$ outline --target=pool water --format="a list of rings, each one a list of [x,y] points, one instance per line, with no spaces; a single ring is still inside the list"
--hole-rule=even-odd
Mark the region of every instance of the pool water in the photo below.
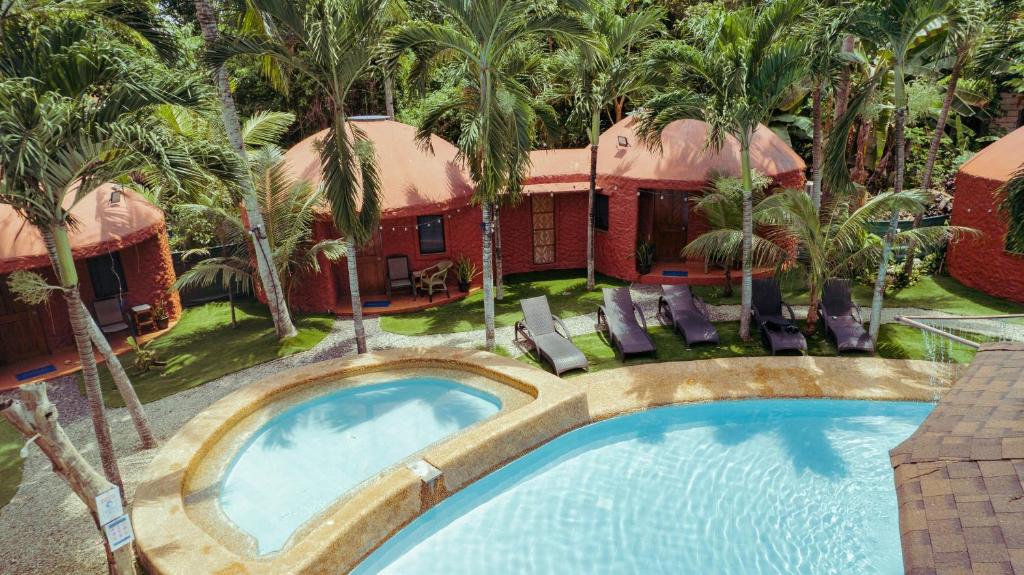
[[[897,505],[888,451],[911,434],[932,409],[932,404],[817,400],[758,400],[666,407],[603,421],[566,434],[489,475],[439,504],[394,536],[358,567],[354,573],[421,574],[607,573],[722,574],[882,574],[902,572]]]
[[[428,446],[499,411],[501,402],[492,395],[444,378],[418,377],[365,386],[348,388],[320,396],[283,411],[261,427],[238,452],[224,475],[219,496],[220,507],[232,523],[255,538],[260,555],[280,550],[299,527],[355,486]]]

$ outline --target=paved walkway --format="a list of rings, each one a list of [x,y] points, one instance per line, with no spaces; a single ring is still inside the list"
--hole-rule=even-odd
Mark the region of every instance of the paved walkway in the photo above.
[[[1024,574],[1024,392],[1024,344],[989,344],[979,352],[965,374],[944,397],[914,435],[891,451],[900,509],[900,527],[906,573],[918,575],[966,574]]]

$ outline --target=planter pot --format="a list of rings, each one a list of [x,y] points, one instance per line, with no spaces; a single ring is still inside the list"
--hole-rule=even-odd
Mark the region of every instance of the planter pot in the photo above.
[[[469,290],[470,285],[469,282],[458,281],[458,289],[463,293],[467,293]]]
[[[652,268],[652,265],[638,265],[637,267],[638,271],[641,275],[645,275],[650,273]]]
[[[169,325],[169,318],[158,318],[154,320],[156,325],[159,330],[167,329]]]

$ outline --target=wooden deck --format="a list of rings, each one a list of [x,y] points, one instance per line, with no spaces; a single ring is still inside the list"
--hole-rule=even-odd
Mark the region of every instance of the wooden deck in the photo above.
[[[641,275],[638,282],[642,284],[693,285],[725,285],[725,271],[716,267],[710,267],[705,271],[704,262],[656,262],[649,274]],[[773,268],[756,268],[754,272],[754,277],[759,278],[770,277],[773,272]],[[734,270],[732,274],[732,280],[737,290],[742,277],[742,270]]]

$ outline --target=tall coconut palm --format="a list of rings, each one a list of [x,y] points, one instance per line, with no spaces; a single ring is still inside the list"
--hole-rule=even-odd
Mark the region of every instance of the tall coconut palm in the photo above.
[[[851,30],[859,36],[863,42],[879,46],[888,52],[892,60],[894,115],[895,174],[892,192],[897,196],[903,192],[905,171],[905,128],[907,112],[906,82],[908,57],[915,42],[926,32],[940,23],[948,14],[950,0],[874,0],[858,6],[851,17]],[[887,271],[894,241],[899,230],[900,211],[895,208],[891,213],[889,226],[885,235],[873,295],[869,333],[873,341],[877,342],[879,332]]]
[[[843,54],[843,43],[846,37],[842,30],[845,13],[842,9],[823,3],[817,3],[814,7],[806,33],[806,42],[809,49],[808,60],[808,72],[813,85],[811,94],[812,112],[812,181],[811,198],[815,206],[820,209],[823,193],[823,161],[824,139],[823,104],[825,98],[844,71],[848,72]]]
[[[254,258],[261,283],[275,327],[277,338],[282,339],[296,335],[297,331],[293,323],[278,273],[272,261],[271,250],[253,182],[242,174],[237,183],[241,192],[244,207],[249,224],[249,236],[254,246]],[[212,69],[212,79],[219,95],[221,116],[228,141],[240,157],[240,163],[245,163],[246,151],[240,122],[225,67],[221,64]],[[219,35],[216,16],[208,0],[195,0],[196,15],[204,41],[208,46],[217,42]]]
[[[727,136],[735,137],[740,146],[741,176],[745,193],[743,221],[743,276],[741,296],[741,337],[749,340],[753,262],[753,227],[752,210],[753,172],[751,166],[750,147],[754,131],[768,119],[791,85],[801,77],[805,68],[805,50],[803,44],[793,37],[792,26],[804,9],[804,0],[780,0],[776,2],[709,15],[701,47],[679,44],[666,45],[656,53],[653,65],[673,75],[678,89],[650,100],[641,118],[639,131],[650,146],[659,147],[661,131],[675,120],[693,118],[702,120],[708,124],[707,146],[716,150],[721,148]]]
[[[684,247],[681,255],[700,258],[723,268],[726,280],[725,295],[729,296],[733,294],[732,272],[736,263],[743,258],[743,235],[744,189],[742,180],[732,177],[715,177],[709,192],[699,197],[694,203],[694,210],[705,218],[709,229]],[[755,233],[752,238],[753,259],[756,266],[779,266],[789,258],[787,252],[770,238]],[[771,179],[760,175],[755,175],[751,193],[753,217],[757,220],[766,196],[765,192],[771,183]]]
[[[587,289],[595,289],[594,206],[596,191],[598,152],[602,112],[614,105],[616,122],[621,116],[625,102],[631,97],[637,97],[650,88],[650,75],[646,74],[642,64],[643,50],[663,29],[664,8],[642,9],[623,15],[620,6],[613,6],[603,2],[592,2],[592,10],[585,19],[591,33],[590,42],[557,53],[552,71],[555,77],[555,86],[573,105],[570,121],[585,125],[590,148],[590,184],[588,200],[587,257]]]
[[[209,63],[219,66],[232,56],[248,54],[269,57],[285,69],[302,73],[331,99],[331,124],[319,153],[325,176],[324,194],[330,206],[334,224],[345,240],[350,293],[357,351],[364,354],[367,350],[356,257],[357,248],[366,243],[377,229],[381,208],[379,175],[373,145],[358,128],[349,123],[345,103],[354,82],[364,75],[374,62],[389,14],[396,6],[391,0],[322,0],[300,1],[251,0],[250,4],[264,16],[267,33],[262,35],[244,35],[223,39],[210,46],[208,57]]]
[[[866,224],[890,213],[894,210],[910,213],[918,213],[924,210],[928,195],[918,191],[906,191],[896,194],[889,192],[877,195],[862,206],[851,210],[850,201],[838,201],[830,205],[827,213],[822,213],[809,196],[801,190],[785,190],[766,198],[759,206],[758,214],[760,223],[779,227],[785,236],[796,240],[799,249],[795,268],[803,272],[810,294],[806,333],[813,333],[817,327],[820,292],[826,281],[833,277],[851,277],[881,256],[881,242],[866,231]],[[929,246],[938,246],[952,236],[964,233],[965,229],[936,226],[898,232],[894,239],[894,244],[905,246],[912,242],[919,242]]]
[[[149,131],[144,119],[151,107],[160,102],[195,103],[196,85],[157,74],[138,61],[91,17],[78,17],[48,21],[46,26],[8,15],[0,27],[0,134],[0,202],[13,206],[40,232],[52,257],[60,285],[56,289],[65,297],[105,474],[113,483],[121,484],[104,408],[90,330],[91,319],[81,299],[78,279],[68,235],[76,224],[69,210],[103,182],[114,181],[140,169],[167,168],[179,171],[179,176],[199,173],[191,161],[160,134]],[[120,391],[134,415],[144,413],[130,385]]]
[[[532,103],[534,99],[516,75],[519,68],[514,62],[522,60],[523,44],[546,36],[581,35],[586,32],[577,21],[561,13],[542,15],[534,11],[534,3],[527,0],[439,0],[435,6],[444,18],[439,22],[410,22],[398,27],[386,48],[386,54],[393,61],[411,49],[425,67],[444,58],[454,59],[465,67],[462,90],[428,110],[420,134],[421,141],[429,138],[430,127],[439,125],[444,114],[457,113],[461,118],[461,134],[456,143],[475,183],[474,200],[481,208],[483,223],[483,280],[486,348],[494,349],[494,285],[492,251],[492,210],[502,194],[518,193],[529,164],[529,154],[535,129],[536,111]],[[587,4],[582,0],[569,0],[559,3],[568,8],[584,10]]]
[[[987,48],[988,54],[996,54],[1009,47],[1005,45],[1010,38],[1001,25],[1010,20],[1004,10],[999,10],[991,0],[955,0],[950,8],[952,25],[948,31],[947,48],[952,59],[946,86],[946,91],[929,147],[922,178],[922,189],[931,190],[934,168],[949,116],[957,96],[957,91],[963,71],[975,58],[980,50]],[[909,276],[913,269],[916,247],[912,243],[907,249],[904,274]],[[997,57],[982,58],[981,69],[974,72],[984,74],[1002,60]],[[918,227],[922,220],[923,213],[914,218],[914,228]]]

